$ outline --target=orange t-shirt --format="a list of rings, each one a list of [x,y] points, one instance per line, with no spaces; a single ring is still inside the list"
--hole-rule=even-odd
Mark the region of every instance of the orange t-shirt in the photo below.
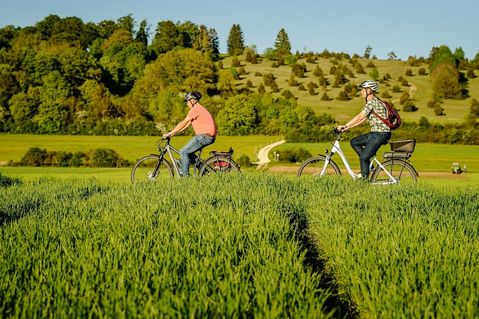
[[[197,104],[188,112],[189,117],[192,118],[191,126],[192,125],[196,135],[205,134],[215,137],[217,134],[217,128],[212,115],[204,106]]]

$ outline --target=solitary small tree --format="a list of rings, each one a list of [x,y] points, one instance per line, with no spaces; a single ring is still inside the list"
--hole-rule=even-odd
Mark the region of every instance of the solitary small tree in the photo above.
[[[461,92],[461,88],[459,84],[459,73],[455,66],[450,63],[443,63],[438,65],[431,74],[433,84],[433,88],[435,95],[441,98],[454,98],[460,96]]]
[[[364,57],[365,59],[369,59],[371,55],[372,49],[372,47],[368,45],[365,50]]]
[[[471,115],[475,118],[479,118],[479,103],[474,97],[471,101],[470,107],[470,111]]]
[[[397,58],[396,53],[395,55],[394,51],[392,51],[388,53],[388,59],[391,60],[396,60]]]
[[[288,35],[285,30],[284,28],[281,28],[277,35],[276,39],[275,44],[276,55],[279,56],[291,55],[291,46]]]
[[[231,56],[239,55],[243,53],[244,47],[244,41],[242,32],[239,24],[233,24],[232,28],[230,30],[229,36],[227,42],[227,46],[228,54]]]

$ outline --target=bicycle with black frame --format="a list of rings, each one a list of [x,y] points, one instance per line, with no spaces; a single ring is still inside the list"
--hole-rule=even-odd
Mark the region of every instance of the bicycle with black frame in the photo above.
[[[137,161],[133,167],[131,173],[131,182],[147,181],[154,182],[164,177],[168,177],[181,176],[181,171],[179,158],[179,150],[170,144],[170,137],[159,140],[157,144],[158,153],[145,156]],[[195,159],[191,163],[193,166],[193,175],[198,176],[221,173],[221,174],[240,173],[240,167],[232,158],[234,150],[231,146],[228,152],[215,151],[211,151],[209,157],[205,159],[201,158],[202,148],[195,153]]]

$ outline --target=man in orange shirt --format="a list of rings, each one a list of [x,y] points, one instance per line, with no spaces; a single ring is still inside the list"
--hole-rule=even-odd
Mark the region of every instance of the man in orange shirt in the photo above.
[[[189,111],[186,117],[171,131],[163,135],[164,138],[168,138],[177,134],[183,131],[191,125],[192,125],[196,135],[187,142],[180,151],[181,167],[182,176],[189,176],[189,163],[195,163],[196,157],[194,153],[199,150],[215,142],[217,131],[217,127],[213,117],[209,111],[202,105],[199,102],[201,98],[201,94],[196,91],[187,93],[184,100],[189,108]]]

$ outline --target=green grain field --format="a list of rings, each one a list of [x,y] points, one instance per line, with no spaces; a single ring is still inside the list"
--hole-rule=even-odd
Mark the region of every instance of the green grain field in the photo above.
[[[41,179],[0,187],[0,318],[59,317],[123,317],[154,318],[158,317],[295,318],[357,317],[362,318],[477,318],[479,306],[479,236],[479,194],[476,187],[445,192],[427,185],[381,187],[335,178],[318,180],[261,174],[235,175],[185,179],[168,179],[156,184],[118,184],[90,179]]]

